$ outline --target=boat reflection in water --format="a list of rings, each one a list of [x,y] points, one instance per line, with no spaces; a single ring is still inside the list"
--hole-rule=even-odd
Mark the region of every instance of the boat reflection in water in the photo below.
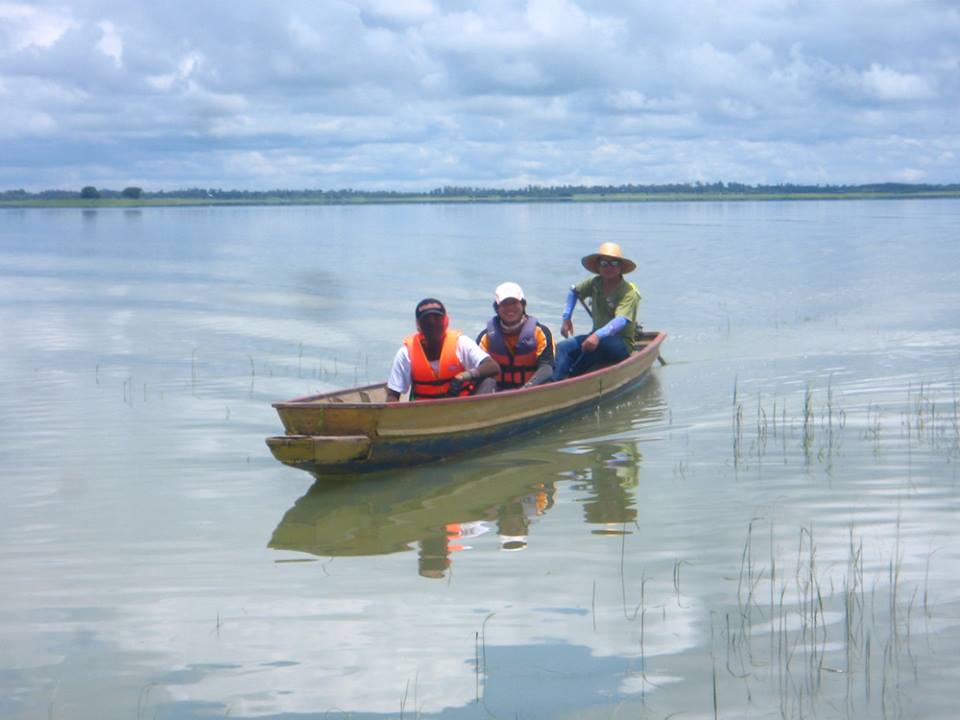
[[[630,533],[629,526],[637,522],[637,513],[635,501],[635,491],[638,486],[642,455],[634,443],[594,446],[595,462],[589,466],[563,475],[572,481],[574,489],[587,495],[579,501],[583,504],[585,523],[601,526],[591,531],[595,534],[612,535]]]
[[[274,549],[297,551],[323,557],[380,555],[417,549],[419,575],[442,579],[456,554],[484,535],[497,534],[501,551],[524,550],[534,524],[554,507],[558,483],[570,482],[583,504],[585,522],[599,526],[594,533],[622,533],[637,517],[634,494],[639,481],[640,453],[632,436],[637,427],[657,420],[664,413],[659,384],[652,376],[628,400],[611,409],[599,419],[593,414],[551,429],[540,436],[522,438],[508,448],[469,458],[396,472],[320,478],[285,514],[267,545]],[[590,440],[589,436],[598,430],[605,434]]]
[[[465,522],[446,523],[432,534],[418,539],[418,569],[421,577],[442,578],[451,563],[453,553],[471,548],[469,543],[472,539],[491,532],[497,532],[501,551],[521,550],[526,547],[530,524],[552,507],[555,488],[552,483],[537,483],[530,492],[521,497],[510,499],[496,506],[491,506],[477,519]]]
[[[418,549],[420,574],[426,577],[443,577],[454,553],[468,548],[472,539],[491,532],[499,534],[503,550],[523,548],[532,521],[552,508],[557,474],[555,464],[512,453],[498,454],[496,464],[488,460],[458,462],[378,476],[367,475],[349,479],[319,480],[284,516],[269,542],[270,548],[299,551],[319,556],[355,556],[378,555]],[[568,457],[568,462],[577,463],[576,457]]]

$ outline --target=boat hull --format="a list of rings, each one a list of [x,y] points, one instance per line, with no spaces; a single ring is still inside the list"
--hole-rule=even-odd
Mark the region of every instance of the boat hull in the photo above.
[[[384,385],[375,385],[275,404],[287,434],[266,439],[275,457],[288,465],[319,473],[348,473],[383,470],[439,460],[528,432],[599,405],[636,388],[657,359],[665,333],[648,333],[637,352],[622,363],[560,382],[490,395],[386,404]]]

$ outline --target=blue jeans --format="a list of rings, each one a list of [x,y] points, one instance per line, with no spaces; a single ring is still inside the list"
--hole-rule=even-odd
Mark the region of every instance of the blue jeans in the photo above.
[[[595,351],[591,352],[582,352],[581,345],[588,335],[579,335],[559,342],[556,347],[556,358],[552,380],[556,381],[575,376],[581,375],[590,371],[600,363],[617,363],[627,358],[630,352],[622,338],[616,335],[606,337],[601,339]]]

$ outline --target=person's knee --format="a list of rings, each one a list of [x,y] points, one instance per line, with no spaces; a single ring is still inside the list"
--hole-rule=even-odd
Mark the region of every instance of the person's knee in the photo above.
[[[611,362],[618,362],[626,358],[630,354],[625,342],[618,336],[610,336],[602,339],[598,347],[604,361]]]
[[[496,392],[497,384],[495,378],[489,377],[482,380],[476,387],[472,394],[477,395],[490,394]]]

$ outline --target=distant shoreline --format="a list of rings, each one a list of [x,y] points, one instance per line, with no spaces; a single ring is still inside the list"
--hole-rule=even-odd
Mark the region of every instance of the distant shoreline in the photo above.
[[[73,198],[0,200],[0,208],[78,208],[82,209],[201,206],[285,206],[354,205],[435,204],[514,204],[630,202],[675,202],[849,200],[926,199],[960,199],[960,190],[931,190],[906,192],[860,191],[838,192],[698,192],[618,193],[576,193],[536,197],[524,194],[510,195],[435,195],[415,193],[384,196],[356,194],[348,197],[294,197],[266,196],[254,198],[177,198],[173,197],[128,199],[124,198],[109,198],[87,199]]]

